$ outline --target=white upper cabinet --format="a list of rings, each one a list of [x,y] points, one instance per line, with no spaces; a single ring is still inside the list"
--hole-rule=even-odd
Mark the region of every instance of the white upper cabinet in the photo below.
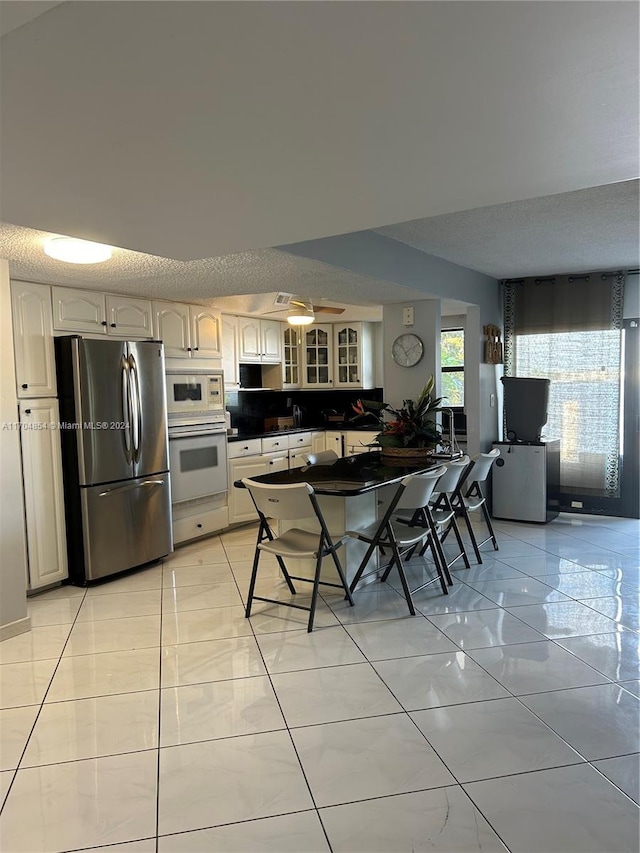
[[[281,325],[279,321],[266,320],[250,317],[238,317],[238,342],[239,346],[238,357],[240,362],[251,363],[280,363],[282,359]]]
[[[50,286],[32,283],[15,281],[11,283],[12,305],[12,315],[15,349],[17,394],[19,398],[56,397],[56,381]]]
[[[55,330],[74,332],[89,332],[107,335],[106,303],[104,294],[96,291],[84,291],[73,288],[52,287],[53,315],[53,326]]]
[[[221,313],[209,308],[179,303],[154,301],[153,308],[155,323],[156,337],[164,342],[166,358],[220,358],[222,353]]]
[[[237,388],[239,384],[238,347],[238,318],[234,316],[222,314],[222,351],[223,367],[225,387],[230,388]]]
[[[152,304],[148,300],[114,294],[106,294],[93,291],[84,291],[73,288],[51,287],[54,330],[78,333],[108,334],[121,338],[153,338]]]
[[[164,342],[165,356],[177,358],[189,358],[191,353],[190,348],[190,329],[189,306],[184,304],[169,302],[154,302],[153,305],[156,335],[158,339]]]
[[[222,354],[222,328],[220,312],[202,306],[189,306],[190,312],[191,340],[192,356],[206,358],[220,358]]]
[[[108,334],[121,336],[149,338],[153,336],[152,304],[150,300],[140,299],[116,295],[106,294],[106,308],[108,327]]]
[[[263,363],[280,363],[282,360],[282,339],[281,335],[282,325],[279,321],[269,320],[261,320],[261,335],[262,357]]]
[[[334,325],[334,387],[355,388],[371,388],[374,383],[373,346],[373,333],[370,323],[354,322]]]
[[[301,366],[300,339],[300,331],[295,327],[288,324],[282,324],[282,341],[283,345],[282,354],[282,375],[283,389],[291,389],[301,387],[302,381]]]
[[[330,323],[325,325],[313,325],[305,327],[302,331],[303,381],[303,386],[307,388],[333,388],[333,327]]]

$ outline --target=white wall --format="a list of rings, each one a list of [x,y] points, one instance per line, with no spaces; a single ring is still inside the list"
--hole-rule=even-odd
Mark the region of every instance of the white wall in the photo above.
[[[424,386],[430,375],[435,375],[438,384],[436,388],[439,395],[440,361],[440,300],[425,300],[383,306],[384,350],[384,381],[385,401],[396,407],[401,406],[403,399],[415,399]],[[424,356],[418,364],[409,368],[398,366],[389,355],[393,342],[397,336],[406,333],[415,333],[424,343]],[[405,307],[414,307],[414,324],[410,326],[403,326],[403,311]]]
[[[2,473],[2,487],[0,491],[0,640],[28,630],[30,625],[27,615],[26,598],[27,565],[24,508],[22,485],[20,443],[18,430],[7,427],[18,422],[18,413],[16,396],[9,271],[8,262],[0,259],[0,469]]]

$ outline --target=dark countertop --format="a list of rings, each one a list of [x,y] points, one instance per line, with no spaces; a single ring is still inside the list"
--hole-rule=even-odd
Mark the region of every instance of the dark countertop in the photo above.
[[[275,472],[251,478],[260,483],[276,485],[288,485],[307,482],[313,486],[317,494],[346,497],[358,495],[374,490],[382,486],[397,483],[408,474],[424,472],[442,464],[442,460],[428,458],[411,462],[404,460],[400,462],[383,458],[380,452],[369,452],[339,459],[329,465],[304,466],[287,471]],[[234,486],[244,488],[242,481],[235,481]]]
[[[227,436],[229,442],[244,441],[252,439],[265,438],[281,435],[285,435],[303,432],[348,431],[380,432],[381,427],[377,426],[370,426],[362,427],[346,424],[330,424],[321,426],[293,428],[282,430],[275,430],[259,432],[244,432]]]

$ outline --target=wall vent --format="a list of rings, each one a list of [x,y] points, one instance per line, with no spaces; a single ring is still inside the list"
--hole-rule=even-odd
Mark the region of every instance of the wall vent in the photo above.
[[[281,307],[288,307],[292,298],[293,298],[294,294],[288,293],[278,292],[274,300],[274,305]]]

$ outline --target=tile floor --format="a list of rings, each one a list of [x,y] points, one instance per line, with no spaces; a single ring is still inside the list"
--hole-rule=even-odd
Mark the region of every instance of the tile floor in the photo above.
[[[319,851],[378,853],[501,851],[516,853],[631,853],[638,850],[639,751],[639,521],[563,516],[546,526],[497,522],[500,551],[487,550],[483,564],[457,570],[449,597],[432,587],[415,595],[419,615],[411,619],[394,580],[358,591],[353,609],[336,594],[324,597],[312,635],[305,633],[306,613],[259,602],[250,621],[243,616],[255,531],[244,527],[181,549],[159,565],[87,590],[66,586],[30,599],[33,632],[0,644],[0,848],[6,853],[95,849],[137,853],[315,853]],[[285,597],[274,563],[266,563],[260,586]],[[410,572],[416,581],[425,569],[417,562]]]

